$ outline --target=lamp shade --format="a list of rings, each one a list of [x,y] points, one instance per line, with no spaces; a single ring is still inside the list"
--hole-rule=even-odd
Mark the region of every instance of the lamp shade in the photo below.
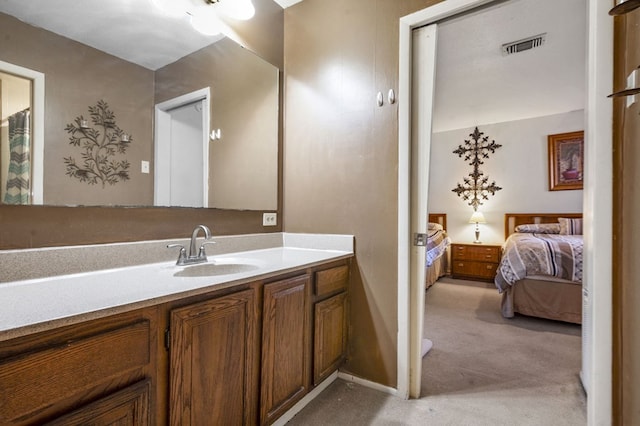
[[[469,218],[469,223],[486,223],[486,221],[483,215],[480,211],[475,211],[472,215],[470,219]]]

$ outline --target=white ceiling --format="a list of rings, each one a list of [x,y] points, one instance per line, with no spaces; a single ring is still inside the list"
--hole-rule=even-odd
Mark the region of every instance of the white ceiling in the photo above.
[[[555,114],[583,109],[585,100],[586,50],[586,0],[511,0],[504,3],[440,24],[438,32],[435,107],[433,124],[435,132]],[[546,43],[541,47],[508,56],[502,56],[501,49],[502,44],[541,34],[547,32]]]
[[[81,42],[100,50],[150,69],[155,70],[218,40],[221,36],[206,36],[199,33],[192,28],[187,18],[178,19],[165,16],[148,0],[0,0],[0,11],[33,25]]]
[[[304,0],[273,0],[283,8],[286,8],[302,1]]]
[[[25,22],[78,41],[149,69],[155,70],[175,61],[218,40],[222,36],[205,36],[192,29],[187,17],[178,19],[165,16],[148,0],[0,0],[0,12],[14,16]],[[303,0],[273,0],[284,9]]]

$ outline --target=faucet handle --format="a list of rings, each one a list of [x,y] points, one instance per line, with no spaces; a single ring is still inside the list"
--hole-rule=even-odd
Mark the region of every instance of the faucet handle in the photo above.
[[[185,261],[186,257],[186,250],[184,246],[180,244],[169,244],[168,243],[167,248],[176,248],[176,247],[180,248],[179,255],[177,262],[178,265]]]
[[[199,258],[203,258],[206,259],[205,245],[212,245],[217,243],[214,241],[209,241],[205,240],[200,246],[198,256]]]

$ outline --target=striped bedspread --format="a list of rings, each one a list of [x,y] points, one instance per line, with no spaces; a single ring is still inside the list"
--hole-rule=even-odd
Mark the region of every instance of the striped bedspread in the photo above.
[[[437,259],[445,253],[446,249],[450,244],[450,239],[447,235],[445,230],[439,229],[431,229],[427,231],[428,238],[427,241],[426,267],[431,266]]]
[[[540,234],[534,233],[514,233],[508,238],[503,247],[502,259],[494,282],[501,293],[508,287],[527,276],[541,275],[559,278],[577,282],[582,282],[583,256],[583,235]]]

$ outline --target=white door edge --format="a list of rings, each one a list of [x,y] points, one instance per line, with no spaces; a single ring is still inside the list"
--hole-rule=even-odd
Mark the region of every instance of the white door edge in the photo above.
[[[411,191],[410,212],[411,234],[418,233],[427,234],[428,212],[428,188],[432,126],[436,64],[437,24],[431,25],[415,29],[412,34],[413,40],[413,62],[412,97],[411,176]],[[411,287],[410,328],[410,362],[413,376],[422,378],[422,350],[426,270],[424,266],[426,261],[426,246],[414,246],[412,242],[410,261],[410,265],[422,265],[422,267],[410,267],[410,276]],[[419,397],[421,392],[421,380],[411,380],[409,394],[413,397]]]
[[[416,369],[421,370],[417,363],[422,360],[411,360],[411,347],[419,343],[411,343],[411,336],[417,336],[416,324],[412,324],[411,295],[416,293],[419,283],[412,283],[410,277],[410,252],[411,248],[410,209],[410,180],[411,112],[412,31],[414,28],[435,23],[440,20],[489,3],[496,0],[448,0],[401,18],[399,25],[399,38],[400,42],[399,55],[398,120],[398,288],[397,384],[398,396],[403,398],[418,397],[419,395],[410,395],[410,390],[416,388],[415,382],[420,382],[421,376],[416,374]]]
[[[170,143],[169,133],[171,116],[167,111],[202,100],[203,104],[202,112],[203,126],[202,133],[203,155],[203,208],[208,206],[209,141],[210,125],[210,101],[211,95],[210,86],[168,100],[155,105],[154,114],[154,206],[168,206],[170,198],[166,190],[170,176],[162,170],[169,170],[168,157],[168,147]]]

